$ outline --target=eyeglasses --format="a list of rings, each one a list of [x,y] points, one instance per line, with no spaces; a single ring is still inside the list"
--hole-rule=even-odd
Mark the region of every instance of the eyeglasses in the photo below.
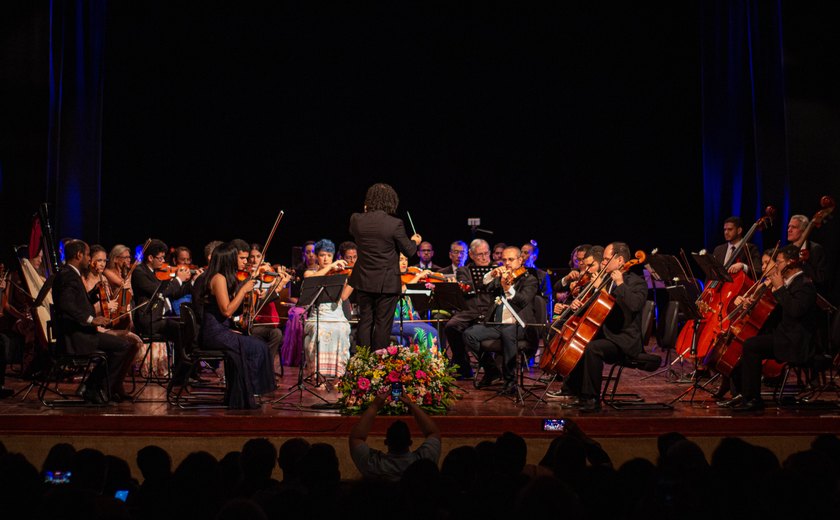
[[[468,253],[467,252],[463,250],[450,250],[450,254],[454,254],[461,255]]]
[[[490,256],[490,253],[488,252],[474,252],[473,255],[477,257],[485,257]]]
[[[155,260],[164,261],[166,258],[166,256],[164,255],[159,255],[154,257]]]

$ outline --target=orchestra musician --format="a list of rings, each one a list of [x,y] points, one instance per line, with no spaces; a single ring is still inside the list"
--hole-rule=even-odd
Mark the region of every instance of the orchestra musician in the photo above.
[[[252,277],[241,283],[237,278],[237,272],[245,270],[248,260],[247,243],[244,251],[231,241],[214,249],[207,272],[207,283],[203,298],[204,308],[202,330],[202,341],[205,348],[221,350],[227,352],[225,367],[227,383],[226,398],[228,407],[234,409],[250,409],[260,407],[254,396],[272,392],[276,387],[273,370],[266,343],[256,336],[236,333],[232,330],[233,316],[241,307],[245,299],[254,288],[257,279]]]
[[[279,326],[280,317],[276,305],[279,301],[279,293],[292,277],[287,272],[280,272],[280,280],[275,281],[271,284],[264,283],[264,287],[260,291],[257,305],[263,307],[254,318],[254,325],[251,329],[251,334],[260,338],[268,345],[272,367],[277,356],[279,348],[283,341],[283,334]],[[248,248],[248,271],[251,272],[263,265],[271,269],[262,256],[262,244],[252,243]],[[239,248],[246,244],[240,240],[233,240]],[[273,284],[273,290],[267,291]]]
[[[457,379],[462,380],[473,378],[473,373],[464,341],[463,334],[466,329],[484,319],[493,303],[493,295],[484,290],[483,280],[474,281],[469,267],[459,267],[456,274],[457,281],[472,289],[464,297],[468,308],[457,311],[449,320],[444,327],[445,338],[452,354],[451,362],[459,366]],[[469,249],[469,255],[474,266],[481,267],[489,267],[491,263],[490,248],[486,240],[476,239],[471,242]],[[476,290],[480,285],[483,290]]]
[[[768,276],[773,297],[781,310],[781,318],[771,333],[753,336],[745,341],[740,365],[743,400],[732,408],[737,411],[760,412],[765,407],[760,395],[762,364],[763,359],[774,359],[780,362],[805,363],[814,355],[816,342],[815,331],[817,327],[816,289],[812,280],[805,275],[800,262],[800,247],[792,244],[777,250],[775,260],[776,268],[772,270]],[[736,298],[735,303],[738,304],[743,300]]]
[[[522,264],[523,256],[522,251],[514,246],[507,246],[503,253],[504,266],[495,268],[484,276],[483,282],[487,288],[497,299],[486,316],[486,323],[472,325],[463,332],[463,343],[480,359],[485,372],[477,387],[482,388],[491,385],[499,376],[495,361],[489,360],[489,356],[479,357],[480,342],[487,339],[501,339],[503,350],[502,375],[504,379],[504,387],[501,393],[509,395],[516,392],[515,370],[517,361],[517,340],[524,337],[526,330],[516,324],[516,320],[500,299],[504,298],[525,323],[533,323],[535,319],[534,298],[538,291],[538,281]]]
[[[107,264],[102,274],[108,281],[111,285],[110,290],[115,294],[122,288],[131,289],[129,272],[132,262],[132,257],[130,249],[127,246],[120,244],[113,246],[107,258]]]
[[[84,285],[81,272],[90,262],[90,247],[82,240],[70,240],[65,245],[65,264],[59,271],[53,283],[52,289],[55,315],[53,319],[58,329],[58,337],[65,341],[64,347],[70,354],[86,354],[98,351],[106,352],[108,379],[112,388],[118,392],[111,394],[116,399],[121,399],[122,379],[126,369],[124,365],[131,360],[129,353],[133,347],[130,339],[123,335],[105,334],[103,328],[111,321],[102,316],[97,316]],[[96,404],[105,403],[104,391],[105,367],[98,364],[88,378],[82,395],[86,401]]]
[[[743,270],[754,280],[757,273],[754,271],[760,267],[760,253],[757,247],[751,243],[747,243],[734,260],[732,257],[743,240],[743,230],[741,218],[736,216],[731,216],[724,220],[723,228],[724,236],[726,243],[717,246],[713,251],[713,255],[721,264],[726,265],[731,262],[728,271],[731,275]]]
[[[787,239],[790,244],[794,245],[807,252],[806,258],[804,258],[801,267],[807,277],[811,279],[817,288],[822,288],[826,283],[826,256],[822,245],[806,238],[804,235],[810,221],[805,215],[793,215],[790,219],[787,229]]]
[[[569,295],[569,290],[570,284],[579,278],[585,270],[581,268],[581,264],[588,254],[588,250],[593,246],[589,244],[582,244],[575,247],[572,251],[569,263],[570,272],[555,283],[553,288],[555,295],[555,301],[560,302],[564,302],[570,300]]]
[[[581,280],[586,281],[586,277],[582,276],[588,272],[591,277],[596,275],[601,268],[604,252],[604,248],[600,246],[590,246],[585,252],[585,257],[579,261],[579,271],[574,271],[576,274],[568,286],[567,299],[561,302],[559,301],[554,304],[553,314],[560,315],[577,294],[576,288],[581,282]],[[562,278],[558,283],[562,283]]]
[[[604,363],[616,363],[623,355],[632,357],[642,352],[641,312],[647,297],[647,285],[642,277],[632,272],[622,272],[622,267],[632,257],[629,248],[624,242],[613,242],[605,248],[601,266],[609,280],[605,288],[616,300],[611,311],[594,339],[587,344],[583,352],[583,356],[565,381],[565,386],[571,394],[578,396],[577,401],[560,406],[578,408],[583,412],[592,412],[600,410],[600,395],[603,367]],[[583,305],[580,300],[574,300],[570,306],[575,310]]]
[[[203,296],[206,290],[207,276],[206,270],[202,270],[194,279],[192,283],[192,287],[191,291],[193,308],[199,328],[203,322]],[[209,266],[213,251],[224,242],[218,240],[214,240],[205,245],[203,251],[207,266]]]
[[[162,319],[168,305],[167,299],[177,299],[191,292],[192,286],[190,280],[198,273],[192,273],[186,266],[179,266],[175,272],[174,277],[170,276],[163,280],[157,278],[164,268],[167,250],[166,244],[160,240],[152,239],[146,249],[143,264],[136,267],[132,275],[131,285],[133,293],[133,322],[136,330],[141,336],[162,335],[169,341],[179,343],[179,326],[175,320]],[[154,295],[154,301],[149,302]]]
[[[427,241],[421,242],[417,251],[417,255],[419,260],[417,264],[413,266],[420,269],[433,271],[437,271],[442,268],[433,262],[434,250],[432,244]]]
[[[428,323],[419,321],[420,317],[414,309],[410,296],[404,295],[398,302],[391,334],[397,336],[401,334],[403,338],[427,350],[437,346],[437,329]],[[409,272],[408,259],[404,254],[400,253],[400,273],[403,281],[402,290],[405,294],[407,284],[419,283],[432,274],[432,270],[415,268],[413,274]]]
[[[104,275],[105,267],[107,263],[106,251],[101,245],[92,245],[90,249],[90,261],[86,269],[83,269],[83,281],[85,289],[94,305],[96,316],[104,316],[107,311],[102,309],[104,305],[111,318],[116,318],[119,305],[111,290],[111,285]],[[111,395],[116,401],[127,400],[132,397],[124,390],[124,380],[132,361],[143,347],[142,338],[126,329],[119,330],[111,329],[110,324],[102,328],[104,333],[115,335],[128,339],[131,345],[121,371],[112,383]]]
[[[445,276],[455,278],[458,270],[458,269],[464,266],[466,262],[468,253],[468,248],[466,243],[462,241],[456,241],[451,243],[449,253],[450,265],[449,265],[438,270],[437,272]]]
[[[547,272],[537,267],[536,263],[539,253],[539,248],[536,240],[531,240],[525,244],[521,248],[523,258],[522,263],[537,280],[539,285],[539,293],[545,295],[547,302],[552,302],[553,298],[551,293],[552,289],[550,279]]]
[[[503,252],[507,245],[501,242],[494,245],[492,249],[492,261],[493,265],[499,266],[503,265],[503,259],[502,261]]]
[[[352,267],[356,262],[358,258],[358,249],[355,243],[351,241],[344,241],[339,246],[339,253],[338,258],[345,261],[347,267]]]
[[[395,310],[401,291],[398,252],[411,258],[423,238],[415,233],[409,240],[401,220],[393,216],[397,209],[399,201],[397,194],[389,184],[378,183],[373,185],[367,190],[363,213],[355,213],[351,216],[349,229],[358,247],[359,258],[350,276],[349,284],[356,293],[360,319],[357,334],[358,343],[363,346],[369,346],[375,350],[388,347]]]
[[[350,325],[343,312],[341,297],[333,302],[324,302],[312,307],[304,326],[304,347],[307,358],[306,368],[308,376],[316,371],[329,379],[342,376],[350,354]],[[323,239],[315,243],[315,252],[319,261],[315,267],[309,269],[304,273],[304,277],[325,276],[345,268],[347,263],[343,260],[334,260],[335,246],[331,240]],[[316,327],[319,341],[316,346]]]

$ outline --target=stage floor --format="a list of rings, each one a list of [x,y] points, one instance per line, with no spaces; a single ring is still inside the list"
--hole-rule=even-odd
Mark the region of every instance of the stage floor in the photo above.
[[[534,396],[527,396],[524,406],[502,396],[493,397],[499,388],[476,390],[471,381],[459,382],[459,397],[447,415],[435,417],[444,436],[470,438],[494,436],[504,431],[512,431],[526,437],[553,437],[557,433],[542,431],[543,418],[571,417],[592,437],[654,437],[664,432],[677,431],[689,436],[811,436],[826,432],[840,432],[840,409],[837,405],[838,394],[834,392],[823,393],[820,404],[805,408],[779,407],[771,402],[762,414],[739,414],[717,406],[706,391],[698,391],[693,402],[689,401],[690,393],[674,404],[673,409],[652,411],[626,410],[619,411],[606,406],[600,413],[586,414],[562,408],[559,401],[538,402]],[[270,402],[288,393],[288,389],[297,383],[297,368],[287,368],[274,395],[265,397],[261,410],[235,411],[223,409],[181,409],[165,403],[165,390],[152,382],[141,395],[143,402],[112,404],[100,407],[49,408],[39,402],[34,388],[24,400],[21,395],[0,401],[0,435],[170,436],[229,436],[246,437],[269,436],[342,437],[347,435],[358,418],[339,415],[337,410],[312,408],[325,402],[307,392],[295,392],[279,404]],[[643,379],[650,374],[626,369],[619,390],[637,392],[648,402],[670,402],[691,387],[690,383],[668,382],[663,374]],[[6,385],[15,390],[25,389],[29,383],[9,376]],[[385,419],[376,422],[372,434],[381,435],[392,421]],[[337,393],[312,389],[329,403],[337,401]],[[62,388],[72,392],[73,386],[68,384]],[[537,377],[539,371],[532,371],[528,376]]]

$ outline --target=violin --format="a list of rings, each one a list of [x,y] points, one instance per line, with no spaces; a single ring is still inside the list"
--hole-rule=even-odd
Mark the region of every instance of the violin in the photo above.
[[[514,270],[505,270],[501,276],[501,280],[503,284],[509,286],[513,284],[516,279],[526,273],[527,273],[527,267],[521,266]]]
[[[413,267],[408,267],[407,272],[401,274],[401,279],[403,284],[412,283],[415,276],[423,271],[421,268],[411,266]],[[438,273],[431,273],[418,281],[422,283],[443,283],[447,282],[446,278],[442,275]]]

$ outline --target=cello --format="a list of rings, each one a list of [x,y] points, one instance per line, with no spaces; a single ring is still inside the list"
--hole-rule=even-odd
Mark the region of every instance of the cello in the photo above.
[[[713,324],[715,315],[719,324],[727,313],[731,312],[734,298],[744,293],[753,282],[750,276],[743,271],[731,274],[732,282],[710,281],[698,298],[696,304],[703,316],[700,327],[696,332],[698,336],[696,344],[698,360],[704,358],[708,353],[709,349],[714,341],[716,328]],[[765,229],[770,226],[776,213],[776,209],[772,206],[768,206],[765,210],[765,214],[754,223],[723,267],[728,270],[745,248],[756,231]],[[681,358],[691,357],[691,347],[694,331],[694,320],[688,320],[683,326],[676,341],[675,350]]]
[[[568,319],[563,325],[563,330],[553,338],[558,342],[553,361],[548,369],[566,377],[570,374],[582,357],[586,347],[600,330],[615,303],[615,298],[607,292],[605,287],[612,279],[606,278],[598,286],[597,296],[593,296],[588,304],[579,308],[573,317]],[[637,251],[633,260],[628,261],[618,269],[625,273],[630,267],[645,262],[646,254],[642,251]]]

